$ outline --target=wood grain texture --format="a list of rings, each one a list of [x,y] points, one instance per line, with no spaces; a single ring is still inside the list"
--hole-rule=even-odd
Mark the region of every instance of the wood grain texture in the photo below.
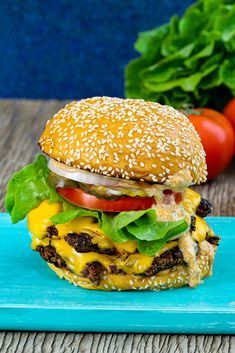
[[[210,353],[233,353],[235,345],[235,337],[231,336],[225,336],[177,335],[119,334],[101,334],[97,333],[93,334],[89,333],[84,334],[80,333],[56,333],[30,332],[2,332],[0,335],[0,352],[3,353],[90,353]]]
[[[29,332],[0,332],[0,353],[37,352],[48,353],[53,352],[78,353],[100,353],[115,352],[120,353],[139,352],[194,353],[198,352],[203,353],[231,353],[235,352],[235,336],[189,335],[126,334],[56,333]],[[30,162],[38,152],[37,141],[47,120],[67,102],[52,100],[48,101],[32,100],[0,100],[0,210],[3,211],[3,200],[7,181],[11,174]],[[195,188],[213,203],[214,207],[213,215],[222,216],[235,216],[235,162],[220,176],[214,181]]]

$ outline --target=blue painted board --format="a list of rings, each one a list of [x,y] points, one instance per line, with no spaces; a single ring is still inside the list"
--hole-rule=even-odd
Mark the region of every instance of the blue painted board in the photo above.
[[[16,225],[12,226],[8,215],[0,213],[0,329],[19,330],[79,331],[133,332],[184,333],[235,334],[235,218],[229,217],[214,217],[208,218],[208,222],[222,239],[216,257],[213,277],[205,279],[204,283],[195,289],[185,288],[156,292],[152,291],[140,292],[111,292],[91,291],[75,287],[67,282],[58,278],[40,258],[39,254],[34,252],[30,248],[30,238],[24,221]]]

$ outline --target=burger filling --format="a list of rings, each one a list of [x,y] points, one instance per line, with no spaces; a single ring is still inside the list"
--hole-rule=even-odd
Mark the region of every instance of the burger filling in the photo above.
[[[117,279],[120,289],[120,278],[124,276],[133,275],[144,278],[161,275],[162,271],[167,271],[179,266],[186,268],[189,276],[189,285],[193,287],[200,283],[201,275],[197,262],[197,258],[202,251],[208,254],[210,265],[208,272],[210,275],[215,251],[219,239],[203,219],[211,212],[211,204],[190,188],[174,183],[172,187],[168,185],[150,184],[140,182],[121,180],[114,178],[94,179],[93,175],[87,174],[87,184],[85,174],[74,175],[54,168],[48,169],[45,157],[39,156],[33,164],[26,167],[14,176],[9,183],[5,206],[11,215],[13,222],[17,222],[27,215],[29,229],[32,234],[32,248],[40,253],[41,257],[54,267],[66,271],[77,278],[85,278],[93,285],[97,287],[104,284],[108,275],[112,275]]]

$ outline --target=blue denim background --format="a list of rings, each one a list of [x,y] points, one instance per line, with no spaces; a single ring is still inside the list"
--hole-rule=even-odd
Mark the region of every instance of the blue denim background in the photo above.
[[[97,95],[124,96],[124,80],[123,73],[126,62],[138,55],[133,48],[137,33],[167,22],[170,16],[175,13],[182,14],[185,8],[194,1],[190,0],[47,0],[0,0],[0,97],[53,98],[80,98]]]

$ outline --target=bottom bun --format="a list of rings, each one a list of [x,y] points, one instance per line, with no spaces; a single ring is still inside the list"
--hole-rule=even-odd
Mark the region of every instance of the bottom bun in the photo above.
[[[179,265],[167,270],[161,271],[153,276],[143,276],[131,274],[117,274],[105,273],[102,278],[100,283],[98,286],[92,283],[88,278],[76,275],[67,269],[61,269],[56,267],[52,264],[48,263],[49,267],[56,272],[59,277],[65,279],[76,286],[79,286],[87,289],[111,291],[132,290],[160,290],[172,288],[178,288],[189,284],[189,280],[188,269],[186,265]],[[211,274],[211,266],[209,254],[204,250],[201,249],[197,257],[197,261],[199,268],[201,281],[206,276]],[[217,250],[215,246],[213,250]]]

